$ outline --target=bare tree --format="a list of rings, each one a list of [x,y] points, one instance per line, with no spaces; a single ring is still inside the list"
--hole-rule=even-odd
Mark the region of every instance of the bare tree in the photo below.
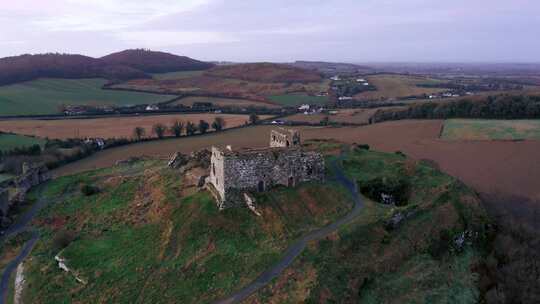
[[[212,128],[216,130],[216,131],[220,131],[224,128],[226,124],[225,120],[221,117],[217,116],[212,124]]]
[[[180,137],[182,132],[184,128],[184,126],[183,122],[176,120],[176,122],[175,120],[170,128],[171,134],[172,132],[175,136],[176,137]]]
[[[137,141],[139,141],[144,137],[146,132],[145,129],[139,126],[138,126],[134,128],[133,133],[134,136]]]
[[[163,138],[167,129],[166,126],[160,123],[155,123],[157,124],[154,124],[152,129],[154,134],[159,138]]]

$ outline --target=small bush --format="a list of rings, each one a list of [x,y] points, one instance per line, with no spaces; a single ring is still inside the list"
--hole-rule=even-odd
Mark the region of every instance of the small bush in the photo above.
[[[66,248],[71,242],[75,240],[75,233],[72,231],[64,230],[59,232],[54,236],[53,241],[53,245],[56,250],[60,250]]]
[[[367,144],[360,144],[358,145],[357,145],[356,149],[359,150],[370,150],[370,146]]]
[[[99,193],[99,188],[96,187],[91,185],[85,184],[81,187],[81,193],[86,196],[90,196]]]
[[[375,178],[375,179],[365,182],[360,185],[360,189],[362,193],[371,199],[381,203],[387,203],[382,195],[391,197],[395,205],[400,206],[406,205],[409,197],[410,189],[410,185],[409,181],[403,178]]]
[[[397,151],[394,153],[403,157],[406,157],[406,154],[401,151]]]

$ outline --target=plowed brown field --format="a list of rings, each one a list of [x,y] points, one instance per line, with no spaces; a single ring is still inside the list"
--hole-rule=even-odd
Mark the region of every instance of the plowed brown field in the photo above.
[[[540,141],[509,142],[505,141],[469,141],[465,142],[447,141],[438,138],[442,122],[438,120],[424,121],[409,120],[388,122],[362,127],[344,127],[340,128],[318,127],[301,127],[303,139],[329,138],[351,143],[367,143],[374,149],[389,152],[401,151],[416,159],[429,159],[437,162],[442,170],[459,178],[480,192],[487,193],[500,193],[507,195],[521,196],[540,201]],[[237,129],[215,134],[178,139],[173,139],[143,143],[106,150],[81,161],[67,165],[55,171],[58,176],[113,165],[116,161],[133,156],[151,155],[165,157],[176,151],[188,152],[213,145],[229,144],[235,147],[262,147],[267,145],[270,126],[259,126],[247,128]]]
[[[129,138],[133,136],[133,131],[135,127],[143,127],[146,131],[146,136],[152,137],[152,126],[157,123],[161,123],[167,126],[178,120],[184,122],[190,121],[197,124],[201,120],[205,120],[211,124],[217,116],[224,117],[226,124],[226,128],[236,127],[244,124],[248,119],[248,115],[218,114],[180,114],[176,115],[162,115],[119,117],[88,119],[41,120],[10,120],[0,121],[0,131],[11,132],[19,134],[29,135],[59,139],[72,138],[85,138],[89,137],[94,138]],[[261,116],[260,119],[265,119],[271,116]]]

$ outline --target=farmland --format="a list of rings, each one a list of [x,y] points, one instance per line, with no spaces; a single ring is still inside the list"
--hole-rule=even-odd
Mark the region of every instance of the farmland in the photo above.
[[[376,87],[377,91],[370,91],[361,93],[356,95],[354,99],[363,100],[374,100],[414,96],[445,91],[445,89],[435,88],[426,88],[418,87],[419,84],[436,83],[441,81],[421,76],[401,75],[375,75],[367,77],[368,82]]]
[[[159,73],[152,74],[153,79],[163,80],[180,79],[184,78],[188,78],[201,75],[205,72],[203,71],[178,71],[180,72]]]
[[[384,106],[380,108],[366,109],[339,109],[336,114],[311,114],[307,115],[301,114],[297,114],[287,117],[283,120],[297,122],[316,123],[320,123],[326,117],[328,117],[330,123],[360,124],[368,124],[371,118],[378,110],[385,109]],[[399,107],[393,107],[394,110]]]
[[[0,133],[0,151],[7,151],[12,150],[16,148],[20,148],[27,147],[34,145],[41,145],[45,144],[45,140],[43,139],[27,136],[18,135],[14,134],[6,134]]]
[[[242,125],[248,121],[248,115],[218,114],[178,114],[176,115],[163,115],[139,116],[86,119],[39,120],[8,120],[0,121],[0,130],[2,131],[34,136],[63,139],[70,138],[128,138],[132,137],[134,127],[141,127],[146,129],[146,135],[151,136],[152,126],[157,123],[168,125],[177,120],[181,121],[185,123],[189,121],[197,124],[200,120],[204,120],[210,123],[218,116],[224,118],[226,123],[225,128],[235,127]],[[270,116],[260,116],[261,119],[265,119]]]
[[[328,91],[329,81],[324,79],[314,71],[304,70],[280,64],[258,63],[260,64],[239,64],[228,66],[221,66],[202,72],[187,72],[160,74],[154,74],[154,79],[137,79],[118,84],[114,87],[120,88],[139,89],[153,92],[178,94],[187,93],[196,94],[202,96],[208,95],[244,99],[264,102],[273,101],[280,104],[291,105],[309,102],[321,103],[326,101],[325,98],[313,98],[306,96]],[[303,101],[293,97],[285,96],[292,94],[303,94]]]
[[[449,140],[540,140],[540,120],[493,120],[471,119],[451,119],[445,121],[441,138]]]
[[[145,93],[104,90],[101,87],[108,81],[104,79],[40,79],[22,83],[4,86],[0,86],[0,115],[31,115],[54,114],[59,113],[59,109],[61,105],[116,105],[121,106],[162,102],[170,99],[174,97],[169,95],[161,95]]]
[[[287,94],[285,95],[274,95],[269,97],[270,100],[276,103],[280,104],[284,106],[298,106],[303,104],[322,105],[326,104],[328,101],[328,96],[312,96],[305,94]]]
[[[215,106],[224,107],[232,106],[237,107],[249,107],[251,106],[258,107],[275,108],[280,106],[268,102],[254,101],[246,99],[234,98],[205,97],[203,96],[192,96],[183,98],[172,103],[169,105],[178,105],[191,106],[196,103],[211,103]]]
[[[540,141],[513,142],[491,141],[445,141],[438,138],[443,121],[437,120],[422,121],[405,120],[381,123],[362,127],[300,127],[304,139],[335,139],[343,142],[369,144],[373,149],[390,152],[401,151],[416,159],[427,159],[435,161],[442,170],[461,179],[481,193],[498,193],[508,195],[516,195],[533,199],[540,199],[540,190],[536,182],[540,179]],[[111,166],[118,160],[125,159],[131,156],[151,155],[165,157],[176,151],[189,152],[214,145],[230,145],[234,148],[247,147],[265,147],[268,143],[268,134],[272,127],[268,126],[257,126],[201,136],[142,143],[103,151],[80,161],[62,167],[54,172],[58,175],[72,174],[81,171]]]

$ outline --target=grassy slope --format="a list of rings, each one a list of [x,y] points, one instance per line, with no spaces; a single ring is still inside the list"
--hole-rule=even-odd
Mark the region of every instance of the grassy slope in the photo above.
[[[514,140],[525,139],[540,140],[540,120],[493,120],[471,119],[451,119],[445,121],[444,128],[442,135],[442,139],[455,140]]]
[[[304,94],[288,94],[286,95],[274,95],[269,97],[270,100],[276,103],[280,104],[284,106],[296,106],[304,104],[313,104],[320,105],[324,104],[328,102],[328,97],[324,96],[311,96]]]
[[[271,303],[323,303],[476,303],[479,293],[476,287],[477,276],[470,269],[480,257],[478,245],[467,245],[463,251],[458,253],[449,246],[453,237],[466,229],[477,231],[483,236],[482,229],[487,220],[483,210],[473,193],[456,180],[425,164],[410,161],[398,155],[373,152],[354,152],[344,163],[348,174],[361,183],[377,177],[407,176],[412,185],[411,196],[407,207],[391,207],[368,201],[362,215],[355,222],[332,237],[310,244],[309,249],[280,277],[271,285],[253,296],[248,302]],[[385,228],[385,221],[396,211],[415,212],[395,230]]]
[[[7,151],[11,150],[15,148],[19,148],[26,147],[34,145],[41,145],[45,144],[45,140],[40,138],[33,137],[20,135],[10,134],[0,134],[0,151]]]
[[[161,102],[172,98],[173,96],[160,95],[143,93],[102,90],[101,88],[107,81],[103,79],[42,79],[13,85],[4,86],[0,86],[0,115],[27,115],[50,114],[58,113],[58,107],[63,104],[70,105],[130,105]]]
[[[58,179],[50,183],[43,195],[52,198],[67,193],[63,199],[42,213],[36,221],[44,236],[33,252],[28,267],[25,303],[55,303],[68,302],[91,303],[110,301],[117,303],[171,303],[206,303],[225,295],[254,279],[259,273],[278,259],[281,253],[292,240],[307,231],[326,224],[350,210],[350,201],[342,188],[332,184],[326,185],[306,184],[297,189],[280,188],[257,197],[263,217],[257,217],[246,209],[233,209],[219,212],[208,192],[190,192],[185,189],[176,172],[166,169],[155,169],[164,164],[142,162],[131,166],[108,169]],[[82,285],[74,280],[73,276],[58,269],[53,257],[61,250],[54,247],[53,234],[66,229],[74,232],[78,237],[59,253],[68,260],[67,265],[89,284]],[[82,182],[99,185],[104,191],[96,195],[84,198],[77,190]]]

